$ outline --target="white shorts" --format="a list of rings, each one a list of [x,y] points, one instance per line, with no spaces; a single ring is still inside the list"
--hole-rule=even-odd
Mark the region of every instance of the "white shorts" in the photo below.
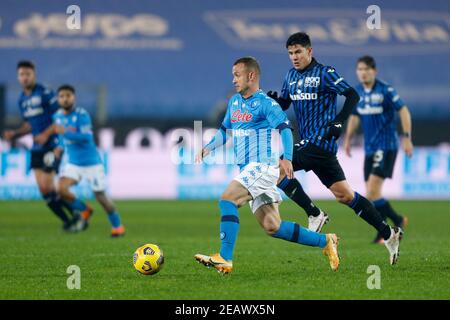
[[[63,168],[60,175],[61,177],[65,177],[73,179],[79,183],[82,179],[86,179],[94,192],[100,192],[106,190],[106,178],[103,165],[101,164],[89,166],[78,166],[73,164],[67,163]]]
[[[251,162],[244,169],[234,180],[235,180],[242,184],[250,193],[253,198],[253,200],[249,202],[252,212],[255,213],[260,206],[267,204],[282,202],[282,198],[277,188],[277,181],[279,177],[279,166],[271,166],[266,164]]]

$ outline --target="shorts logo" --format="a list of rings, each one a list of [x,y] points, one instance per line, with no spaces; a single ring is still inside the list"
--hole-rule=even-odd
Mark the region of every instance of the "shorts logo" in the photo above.
[[[220,234],[220,238],[221,240],[225,239],[226,235],[226,233],[225,232],[221,232]]]

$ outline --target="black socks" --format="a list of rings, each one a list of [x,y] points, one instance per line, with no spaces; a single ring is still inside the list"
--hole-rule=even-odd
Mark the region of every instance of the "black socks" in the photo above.
[[[70,221],[65,212],[63,208],[63,203],[61,199],[59,197],[56,192],[55,193],[54,191],[47,194],[43,195],[48,207],[52,210],[57,217],[66,224],[70,222]]]
[[[386,223],[379,212],[375,208],[373,204],[367,199],[356,192],[355,192],[353,200],[347,205],[355,211],[355,213],[372,226],[383,236],[384,240],[388,240],[391,234],[391,230],[390,226]]]
[[[297,179],[288,179],[286,176],[277,186],[284,191],[287,196],[304,209],[308,216],[318,216],[320,213],[320,209],[314,205],[312,201],[309,197],[304,191],[301,185]]]
[[[403,217],[397,213],[395,211],[387,200],[383,198],[374,201],[373,203],[375,207],[380,213],[384,218],[384,219],[389,218],[393,221],[395,226],[401,226],[403,222]]]

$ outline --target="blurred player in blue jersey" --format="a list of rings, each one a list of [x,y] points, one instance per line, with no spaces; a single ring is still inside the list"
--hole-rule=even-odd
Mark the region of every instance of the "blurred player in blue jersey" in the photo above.
[[[364,178],[366,182],[367,198],[372,201],[385,220],[389,217],[396,226],[403,228],[407,222],[407,218],[397,214],[390,204],[382,195],[382,187],[385,179],[392,177],[399,144],[397,132],[397,119],[396,114],[398,113],[403,131],[402,136],[402,144],[404,152],[408,157],[412,157],[413,147],[411,136],[411,117],[408,108],[392,86],[376,78],[377,72],[375,60],[370,56],[362,56],[357,63],[357,75],[360,82],[356,89],[361,98],[349,119],[344,142],[345,151],[350,157],[351,139],[358,126],[362,124],[364,136],[365,159],[364,166]],[[376,243],[383,241],[383,237],[378,233],[374,241]]]
[[[285,111],[293,103],[298,125],[300,143],[295,147],[293,159],[294,170],[313,171],[320,180],[334,195],[339,202],[348,205],[360,217],[375,228],[382,236],[390,255],[390,264],[395,264],[398,258],[400,240],[402,236],[402,230],[398,226],[390,227],[375,208],[371,201],[353,191],[347,182],[343,171],[336,156],[337,148],[337,140],[342,132],[344,123],[359,100],[358,94],[333,67],[320,64],[313,56],[313,50],[309,36],[305,33],[299,32],[290,36],[285,45],[294,68],[289,70],[283,84],[280,96],[275,92],[269,92],[270,96],[276,100]],[[282,173],[282,179],[278,186],[291,198],[295,198],[296,190],[300,184],[296,179],[289,179],[288,175]],[[345,101],[341,111],[337,113],[337,94],[345,96]],[[322,225],[328,218],[324,213],[309,219],[320,221],[314,225]]]
[[[23,90],[18,100],[19,108],[23,119],[23,123],[17,130],[6,130],[4,133],[5,140],[10,141],[30,133],[35,137],[52,125],[52,116],[59,108],[53,91],[40,84],[36,83],[35,65],[30,61],[18,61],[17,68],[18,80]],[[31,150],[31,161],[30,166],[34,173],[39,190],[47,205],[52,211],[63,223],[63,229],[70,232],[72,223],[71,216],[66,213],[64,209],[66,205],[60,198],[57,193],[54,183],[55,174],[57,173],[62,154],[57,135],[50,135],[46,141],[42,142],[35,140]]]
[[[292,159],[293,139],[288,119],[276,101],[270,98],[259,88],[260,74],[260,68],[258,63],[253,57],[246,57],[236,60],[232,68],[233,82],[237,92],[229,101],[227,111],[222,124],[215,136],[202,150],[196,158],[198,163],[212,151],[224,145],[229,137],[233,136],[235,159],[240,168],[240,174],[231,182],[223,193],[219,202],[221,214],[220,232],[221,246],[220,252],[210,256],[201,254],[195,255],[195,259],[207,266],[212,266],[222,273],[228,273],[232,271],[232,258],[239,227],[238,208],[249,202],[252,211],[261,226],[269,236],[301,244],[323,248],[323,253],[328,256],[331,268],[336,271],[340,263],[337,251],[338,240],[335,234],[322,234],[314,232],[300,226],[296,223],[281,220],[278,208],[281,198],[276,186],[279,176],[281,166],[291,179],[293,175]],[[279,130],[284,150],[284,157],[281,161],[271,150],[272,130]]]
[[[103,165],[95,144],[92,129],[92,125],[90,117],[86,110],[80,107],[75,107],[75,89],[69,85],[62,85],[58,90],[58,102],[60,109],[54,114],[53,119],[54,125],[48,130],[41,134],[48,137],[55,133],[60,135],[63,139],[63,145],[67,152],[67,162],[63,167],[61,171],[58,188],[59,193],[64,200],[67,201],[74,211],[81,214],[80,223],[77,223],[78,230],[83,230],[87,228],[89,220],[93,212],[90,207],[79,199],[70,191],[70,187],[85,179],[89,182],[97,200],[102,206],[108,215],[109,220],[112,226],[111,236],[116,237],[124,235],[125,229],[121,222],[120,216],[116,210],[114,205],[105,193],[106,185],[106,180]]]

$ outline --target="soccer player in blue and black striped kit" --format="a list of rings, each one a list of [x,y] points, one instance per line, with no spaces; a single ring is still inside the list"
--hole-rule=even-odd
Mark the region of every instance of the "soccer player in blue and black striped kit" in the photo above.
[[[269,96],[275,99],[285,111],[292,103],[297,118],[300,142],[294,149],[293,164],[294,170],[313,171],[321,181],[334,195],[339,202],[347,205],[360,217],[377,230],[382,235],[390,255],[390,264],[395,264],[398,258],[400,241],[402,234],[401,227],[390,227],[375,208],[372,202],[353,190],[347,182],[343,171],[336,157],[337,147],[336,142],[343,130],[343,125],[359,100],[359,94],[338,73],[333,67],[320,64],[314,57],[310,38],[304,31],[290,35],[285,45],[294,68],[288,71],[279,98],[277,92],[269,92]],[[304,207],[305,203],[311,202],[302,189],[300,183],[295,179],[289,179],[286,175],[278,185],[289,197]],[[318,220],[319,230],[329,217],[321,211],[317,216],[312,215],[309,220]],[[341,111],[336,113],[337,94],[345,96],[345,101]],[[303,198],[302,202],[297,200]]]
[[[65,207],[72,214],[69,206],[58,196],[54,183],[54,179],[55,175],[58,171],[62,153],[57,135],[52,135],[43,143],[35,138],[52,124],[52,116],[59,109],[54,91],[36,82],[36,75],[34,63],[28,60],[18,61],[17,68],[17,72],[18,80],[23,89],[18,102],[23,121],[22,125],[18,129],[12,130],[5,130],[4,137],[8,142],[30,133],[32,134],[35,140],[31,149],[31,157],[30,166],[34,173],[39,190],[48,207],[63,223],[63,230],[70,231],[73,224],[72,217],[65,212]]]
[[[372,56],[363,56],[357,60],[357,75],[360,82],[356,89],[361,98],[349,119],[344,142],[344,147],[348,156],[350,156],[351,140],[353,134],[361,123],[364,135],[365,160],[364,165],[364,177],[366,184],[367,198],[372,201],[377,209],[382,215],[384,219],[390,218],[396,226],[403,227],[407,224],[407,218],[397,214],[390,204],[382,195],[382,187],[385,179],[392,177],[396,157],[399,146],[399,141],[397,133],[397,113],[399,116],[402,128],[402,147],[407,156],[412,157],[413,147],[411,136],[411,117],[408,108],[392,86],[376,78],[377,72],[375,60]],[[375,243],[382,242],[383,237],[378,233],[374,241]]]

